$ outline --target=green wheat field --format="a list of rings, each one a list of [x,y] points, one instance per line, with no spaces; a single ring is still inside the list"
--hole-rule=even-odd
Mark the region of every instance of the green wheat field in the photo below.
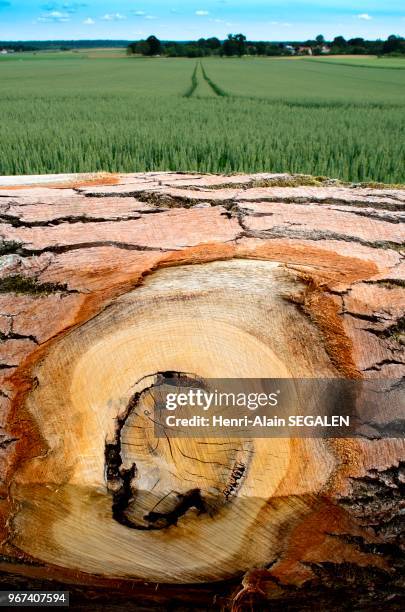
[[[26,54],[0,57],[0,175],[109,171],[134,172],[164,170],[218,172],[291,172],[328,176],[354,182],[405,183],[405,59],[391,59],[338,57],[286,59],[252,58],[233,59],[207,58],[202,60],[126,57],[123,50]]]

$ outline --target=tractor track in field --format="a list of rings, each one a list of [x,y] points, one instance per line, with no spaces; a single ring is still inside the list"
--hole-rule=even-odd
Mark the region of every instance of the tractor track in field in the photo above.
[[[200,62],[200,66],[202,74],[204,79],[216,96],[223,97],[227,97],[230,95],[221,88],[213,81],[209,78],[202,63],[203,62]]]
[[[189,98],[193,96],[194,93],[198,86],[198,79],[197,75],[198,67],[198,63],[196,63],[194,70],[191,77],[191,84],[188,90],[183,95],[183,97]]]
[[[189,88],[182,96],[188,98],[194,97],[198,98],[217,97],[227,97],[230,95],[216,84],[207,74],[201,61],[196,63],[196,64],[191,77],[191,83]]]

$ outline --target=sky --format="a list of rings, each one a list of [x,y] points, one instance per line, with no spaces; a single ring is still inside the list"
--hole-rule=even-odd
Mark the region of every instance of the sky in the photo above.
[[[135,40],[154,34],[162,39],[186,40],[212,36],[223,38],[228,34],[243,32],[250,40],[304,40],[322,33],[328,40],[340,34],[348,38],[358,36],[370,39],[385,38],[390,34],[405,35],[405,0],[397,0],[195,0],[0,0],[0,40],[95,39],[116,39]]]

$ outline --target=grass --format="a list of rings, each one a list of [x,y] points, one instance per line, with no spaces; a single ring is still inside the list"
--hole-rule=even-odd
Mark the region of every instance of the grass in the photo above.
[[[215,88],[206,75],[205,71],[201,62],[199,62],[198,67],[197,74],[196,72],[197,82],[198,86],[195,92],[195,96],[200,98],[213,97],[219,95]]]
[[[374,64],[367,70],[359,70],[352,66],[342,65],[336,62],[329,63],[332,59],[301,58],[295,61],[288,60],[269,60],[265,58],[245,58],[241,60],[236,59],[204,61],[209,76],[231,95],[248,96],[303,105],[320,105],[329,104],[350,106],[357,105],[392,105],[403,106],[405,94],[405,74],[398,70],[379,69],[380,64],[378,59],[368,60]],[[401,60],[405,66],[405,60]]]
[[[224,97],[228,96],[227,92],[225,91],[214,82],[207,74],[202,64],[201,65],[201,69],[203,80],[208,86],[212,93],[218,96]]]
[[[184,95],[184,97],[188,98],[192,96],[197,88],[199,83],[198,80],[197,73],[199,67],[197,63],[192,74],[190,87],[189,87]]]
[[[327,57],[305,58],[306,61],[321,62],[325,64],[332,64],[353,67],[366,67],[376,69],[388,68],[389,69],[405,69],[405,58],[391,57],[361,56],[325,56]]]
[[[397,63],[405,60],[368,58],[306,58],[297,60],[256,58],[203,60],[128,58],[114,49],[113,55],[81,52],[18,54],[0,59],[1,96],[0,101],[0,174],[23,174],[65,172],[179,170],[215,172],[290,172],[332,177],[355,182],[405,183],[405,73]],[[368,64],[358,69],[357,61]]]

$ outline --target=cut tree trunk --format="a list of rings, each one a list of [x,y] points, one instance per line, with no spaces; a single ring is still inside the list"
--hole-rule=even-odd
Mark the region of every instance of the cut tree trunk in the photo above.
[[[404,605],[404,512],[405,446],[402,437],[377,436],[373,439],[217,438],[157,439],[150,421],[132,407],[149,408],[152,395],[143,393],[165,372],[209,378],[374,378],[398,381],[405,373],[403,222],[405,190],[380,186],[349,186],[326,180],[290,175],[217,176],[157,173],[151,174],[52,179],[45,185],[0,187],[0,481],[1,583],[18,588],[67,588],[77,605],[108,608],[111,601],[134,610],[141,599],[153,606],[190,606],[194,609],[368,609],[377,605],[396,610]],[[393,410],[385,419],[403,431],[404,413]]]

